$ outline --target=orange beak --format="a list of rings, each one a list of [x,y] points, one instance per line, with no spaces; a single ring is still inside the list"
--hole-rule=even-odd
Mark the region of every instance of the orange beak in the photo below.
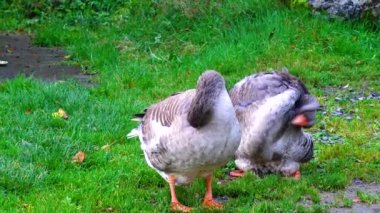
[[[303,127],[307,126],[309,122],[305,115],[303,114],[299,114],[301,115],[297,115],[291,122],[293,125]]]

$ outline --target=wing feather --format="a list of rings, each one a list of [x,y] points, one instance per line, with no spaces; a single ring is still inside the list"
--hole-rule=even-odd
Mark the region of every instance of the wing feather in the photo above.
[[[160,102],[148,108],[142,122],[142,128],[143,142],[145,147],[144,152],[151,165],[158,170],[167,172],[171,171],[172,163],[174,160],[168,145],[170,132],[173,131],[172,126],[176,119],[186,118],[183,114],[187,113],[195,93],[192,89],[188,91],[171,96]]]
[[[142,127],[142,132],[144,136],[146,136],[144,141],[149,140],[154,136],[152,132],[160,133],[160,130],[150,130],[153,128],[160,128],[171,127],[171,126],[176,118],[177,117],[184,113],[187,113],[191,102],[194,95],[194,90],[189,90],[182,93],[178,93],[169,97],[162,101],[148,108],[143,118]]]
[[[297,79],[286,72],[266,72],[264,73],[260,73],[253,75],[247,77],[242,80],[236,84],[230,92],[231,99],[234,106],[237,107],[245,108],[256,102],[260,103],[261,102],[268,98],[279,94],[292,87],[299,89],[303,93],[307,93],[306,87],[304,86],[302,82]]]

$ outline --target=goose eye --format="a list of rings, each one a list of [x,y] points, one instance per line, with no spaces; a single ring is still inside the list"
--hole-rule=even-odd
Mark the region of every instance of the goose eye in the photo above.
[[[295,103],[294,108],[296,109],[300,108],[301,104],[301,99],[298,99]]]

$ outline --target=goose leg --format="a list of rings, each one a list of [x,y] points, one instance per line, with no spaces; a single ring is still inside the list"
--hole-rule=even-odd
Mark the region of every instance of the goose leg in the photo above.
[[[171,197],[171,210],[173,211],[190,212],[191,210],[191,208],[183,205],[178,201],[175,190],[175,177],[171,175],[168,178],[169,182]]]
[[[210,175],[205,178],[206,186],[206,191],[203,203],[203,206],[207,208],[222,209],[223,207],[220,203],[216,202],[213,198],[212,191],[212,176]]]

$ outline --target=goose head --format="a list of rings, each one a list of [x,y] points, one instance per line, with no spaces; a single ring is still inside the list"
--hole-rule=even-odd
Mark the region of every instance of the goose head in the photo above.
[[[295,104],[295,115],[291,122],[291,124],[297,127],[309,128],[313,126],[315,124],[316,120],[316,110],[321,106],[315,97],[309,94],[304,94]]]
[[[303,82],[286,71],[265,72],[252,75],[246,77],[237,83],[230,92],[231,98],[235,108],[236,113],[242,128],[242,139],[236,154],[236,163],[238,168],[244,170],[254,169],[256,173],[279,172],[287,176],[299,170],[300,164],[310,161],[313,156],[313,141],[311,135],[303,132],[303,129],[312,127],[316,122],[316,112],[319,107],[319,104],[316,98],[310,94]]]

